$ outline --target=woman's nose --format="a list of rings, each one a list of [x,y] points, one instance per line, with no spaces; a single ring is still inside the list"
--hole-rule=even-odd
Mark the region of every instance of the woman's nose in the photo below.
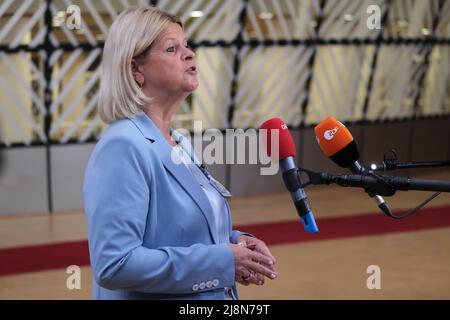
[[[190,48],[188,47],[183,50],[185,50],[184,59],[185,60],[191,60],[195,58],[195,52]]]

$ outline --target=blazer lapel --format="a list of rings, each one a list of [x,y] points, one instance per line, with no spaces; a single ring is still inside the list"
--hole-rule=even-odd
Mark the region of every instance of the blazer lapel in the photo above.
[[[219,243],[215,232],[212,232],[213,222],[212,212],[212,208],[208,199],[206,195],[199,185],[198,183],[183,163],[179,164],[174,163],[171,158],[170,153],[164,153],[162,156],[163,163],[166,168],[175,178],[183,188],[191,197],[201,210],[208,224],[211,235],[215,243]]]
[[[178,164],[173,161],[171,156],[172,148],[165,140],[161,133],[148,116],[143,114],[131,119],[146,138],[152,142],[155,142],[154,145],[157,149],[164,166],[173,176],[199,207],[206,220],[214,243],[219,243],[215,232],[213,232],[213,223],[212,208],[206,195],[196,180],[186,166],[182,163]]]

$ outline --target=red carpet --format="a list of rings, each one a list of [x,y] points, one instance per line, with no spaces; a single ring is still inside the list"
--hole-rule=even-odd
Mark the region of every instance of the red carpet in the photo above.
[[[52,269],[65,269],[71,265],[76,265],[81,266],[90,264],[87,240],[82,241],[68,242],[33,246],[9,248],[5,249],[0,249],[0,276],[14,274]]]
[[[312,235],[306,233],[300,221],[293,221],[240,226],[235,226],[235,229],[251,233],[260,238],[270,245],[309,241],[376,235],[398,232],[404,232],[446,227],[450,227],[450,206],[422,209],[417,213],[403,220],[393,220],[380,213],[376,213],[345,217],[318,219],[316,221],[319,228],[319,233]],[[32,246],[0,249],[0,276],[53,269],[64,269],[71,265],[85,266],[89,264],[89,258],[87,240],[80,241]]]
[[[377,235],[398,232],[405,232],[446,227],[450,227],[450,206],[424,209],[402,220],[395,220],[386,216],[382,213],[376,213],[345,217],[341,217],[321,219],[316,220],[320,232],[313,235],[306,233],[300,220],[284,222],[243,226],[236,229],[251,233],[271,245],[297,242],[312,241],[352,237]]]

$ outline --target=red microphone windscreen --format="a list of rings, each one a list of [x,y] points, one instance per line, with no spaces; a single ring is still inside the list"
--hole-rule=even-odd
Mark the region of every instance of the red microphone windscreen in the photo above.
[[[295,157],[296,155],[296,146],[287,126],[284,121],[278,118],[273,118],[266,121],[261,125],[261,129],[263,129],[263,140],[265,144],[267,153],[269,157],[276,161],[285,159],[290,156]],[[272,141],[272,137],[278,137],[277,141]],[[275,154],[272,154],[272,150],[273,150]]]
[[[317,141],[320,147],[325,154],[329,157],[334,155],[345,148],[349,144],[353,141],[353,137],[349,130],[339,121],[332,117],[328,117],[316,126],[314,130]]]

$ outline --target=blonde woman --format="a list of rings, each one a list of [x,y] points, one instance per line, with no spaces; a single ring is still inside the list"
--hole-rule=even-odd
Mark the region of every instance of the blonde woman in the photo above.
[[[103,56],[103,73],[100,86],[99,113],[103,121],[110,125],[96,146],[87,166],[83,188],[91,263],[94,277],[93,297],[97,299],[237,299],[236,280],[244,284],[263,284],[265,277],[275,278],[274,258],[265,244],[253,236],[231,229],[232,224],[227,198],[230,193],[197,162],[189,142],[171,128],[171,119],[177,107],[198,85],[194,52],[189,49],[181,23],[176,17],[152,7],[137,7],[122,12],[113,23],[106,39]],[[176,147],[185,161],[173,162],[171,152]]]

